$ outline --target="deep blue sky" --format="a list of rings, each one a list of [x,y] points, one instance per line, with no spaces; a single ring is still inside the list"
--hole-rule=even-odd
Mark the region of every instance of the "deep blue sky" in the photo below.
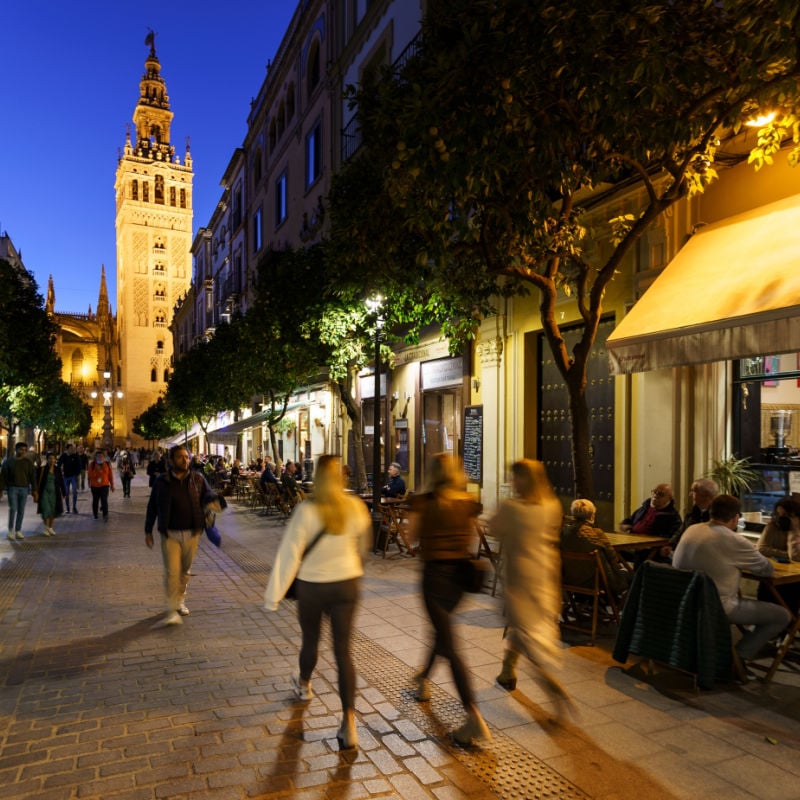
[[[57,311],[78,312],[96,308],[101,266],[105,264],[111,303],[116,313],[115,213],[114,182],[119,148],[125,144],[126,123],[131,123],[148,49],[143,43],[150,27],[157,33],[156,47],[174,114],[170,139],[183,160],[186,138],[190,136],[194,170],[194,232],[208,222],[221,193],[219,182],[234,150],[244,139],[250,99],[259,92],[267,62],[273,59],[297,4],[296,0],[241,0],[235,3],[166,0],[153,4],[122,3],[115,0],[76,0],[70,3],[47,0],[10,0],[2,10],[3,43],[0,52],[0,231],[7,232],[45,295],[49,273],[54,276]]]

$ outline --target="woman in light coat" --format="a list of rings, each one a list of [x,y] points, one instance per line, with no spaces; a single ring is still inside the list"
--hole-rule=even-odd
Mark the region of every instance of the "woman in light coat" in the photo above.
[[[561,662],[560,634],[558,622],[561,609],[561,570],[558,544],[563,514],[561,506],[549,482],[543,465],[538,461],[523,459],[512,464],[512,483],[516,496],[502,503],[490,524],[490,534],[502,543],[506,594],[507,644],[501,672],[496,679],[500,686],[509,691],[516,689],[517,677],[516,667],[520,654],[524,654],[536,668],[536,677],[556,700],[560,708],[568,702],[566,693],[554,676]]]
[[[355,671],[350,649],[352,623],[360,592],[360,580],[363,573],[362,557],[368,552],[372,543],[372,528],[370,516],[362,500],[345,494],[342,466],[339,457],[324,455],[319,458],[315,471],[313,497],[295,507],[281,542],[265,592],[265,609],[276,610],[295,577],[297,613],[302,633],[302,644],[299,656],[299,676],[292,680],[298,700],[306,701],[312,699],[311,677],[317,662],[322,615],[330,617],[343,717],[337,736],[341,748],[355,748],[358,742],[355,720]],[[305,552],[316,538],[313,548]]]

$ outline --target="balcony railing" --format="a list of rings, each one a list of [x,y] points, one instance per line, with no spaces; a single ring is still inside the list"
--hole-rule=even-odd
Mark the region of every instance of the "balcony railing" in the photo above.
[[[341,159],[343,163],[347,161],[355,154],[362,144],[362,134],[357,111],[341,131]],[[392,71],[395,76],[399,77],[406,66],[418,53],[422,42],[422,37],[419,32],[409,43],[392,64]]]

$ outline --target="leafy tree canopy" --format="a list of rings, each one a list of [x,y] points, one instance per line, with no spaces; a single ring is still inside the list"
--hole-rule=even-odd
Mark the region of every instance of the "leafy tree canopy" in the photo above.
[[[577,0],[556,4],[542,0],[435,0],[428,5],[419,52],[399,74],[388,72],[355,94],[364,145],[334,188],[334,237],[349,224],[354,234],[339,255],[353,272],[380,265],[381,281],[413,283],[419,273],[438,303],[462,309],[484,302],[488,283],[505,292],[538,289],[543,329],[569,390],[577,493],[592,494],[587,408],[585,404],[586,364],[598,328],[605,289],[649,224],[674,203],[705,188],[720,166],[748,158],[739,134],[746,119],[769,109],[776,116],[762,128],[750,158],[757,167],[769,163],[786,137],[794,140],[789,161],[798,160],[798,4],[741,0],[585,4]],[[573,295],[584,333],[569,353],[554,313],[559,290]],[[609,210],[606,224],[588,231],[584,212],[601,206]],[[638,187],[643,198],[631,203],[631,187]]]

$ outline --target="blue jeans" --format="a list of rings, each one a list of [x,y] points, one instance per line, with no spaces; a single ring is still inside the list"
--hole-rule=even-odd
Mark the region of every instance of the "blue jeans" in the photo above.
[[[66,509],[68,513],[70,509],[70,492],[72,495],[73,508],[76,508],[78,489],[78,476],[65,477],[64,479],[66,487]],[[71,492],[69,491],[71,486]]]
[[[752,631],[747,631],[737,646],[737,650],[741,658],[746,659],[754,658],[765,644],[780,634],[791,623],[791,616],[785,608],[776,604],[748,599],[740,599],[735,607],[727,612],[727,618],[733,624],[754,626]]]
[[[9,510],[8,517],[8,528],[9,532],[16,532],[21,531],[22,527],[25,509],[29,490],[28,487],[9,486],[5,489],[8,497]]]

